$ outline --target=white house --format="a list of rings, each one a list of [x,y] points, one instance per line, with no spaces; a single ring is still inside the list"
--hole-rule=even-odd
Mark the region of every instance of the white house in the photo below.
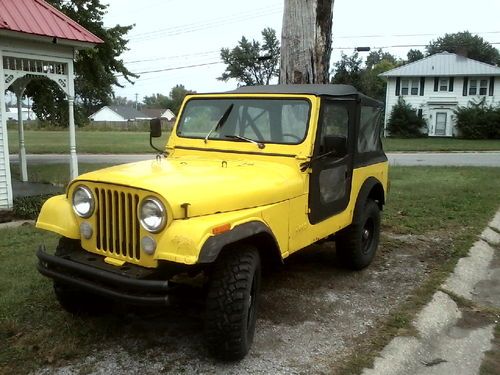
[[[36,114],[34,112],[31,108],[27,108],[23,107],[21,110],[22,116],[22,120],[25,121],[32,120],[36,120],[37,118]],[[7,107],[7,111],[6,114],[7,120],[11,120],[18,121],[19,117],[18,107]]]
[[[467,106],[472,101],[486,100],[487,104],[500,104],[500,68],[452,53],[444,52],[435,54],[415,62],[385,72],[379,75],[387,78],[387,87],[385,124],[387,124],[392,108],[398,101],[400,97],[415,108],[419,116],[426,120],[429,136],[449,137],[457,135],[456,122],[454,111],[458,106]]]
[[[149,120],[153,118],[160,118],[165,119],[168,121],[172,121],[175,117],[174,113],[169,109],[153,109],[145,108],[140,111],[130,106],[124,106],[112,105],[110,106],[105,106],[88,117],[92,121],[97,121],[122,122],[138,120]]]
[[[146,115],[134,108],[129,106],[120,106],[113,105],[109,106],[105,106],[100,109],[88,117],[92,121],[98,121],[121,122],[148,119]]]

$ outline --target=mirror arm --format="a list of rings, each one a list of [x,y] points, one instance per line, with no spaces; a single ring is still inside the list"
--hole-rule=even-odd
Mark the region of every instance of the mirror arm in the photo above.
[[[165,156],[167,155],[166,151],[164,150],[162,150],[158,148],[154,145],[152,140],[153,138],[150,133],[150,146],[155,150],[161,154]]]

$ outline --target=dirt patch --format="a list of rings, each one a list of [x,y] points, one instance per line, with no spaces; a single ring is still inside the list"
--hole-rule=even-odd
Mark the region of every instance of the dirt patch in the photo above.
[[[210,358],[204,348],[202,340],[202,321],[199,306],[193,303],[160,312],[140,313],[136,312],[120,317],[124,321],[120,338],[97,344],[94,353],[88,357],[58,368],[48,367],[39,371],[39,374],[66,374],[81,373],[104,374],[113,373],[142,374],[173,373],[277,374],[334,373],[343,360],[355,352],[360,339],[367,340],[376,333],[377,327],[426,279],[426,275],[446,258],[451,250],[451,240],[448,235],[436,233],[429,237],[384,235],[374,263],[366,270],[359,272],[351,272],[340,267],[335,256],[334,245],[330,243],[312,246],[297,254],[291,256],[281,270],[266,276],[263,281],[261,302],[254,344],[248,356],[239,363],[221,364]]]

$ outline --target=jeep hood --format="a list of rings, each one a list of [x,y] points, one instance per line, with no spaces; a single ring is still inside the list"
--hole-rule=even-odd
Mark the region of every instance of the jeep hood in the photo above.
[[[289,199],[303,194],[303,179],[298,169],[279,163],[257,161],[200,159],[188,158],[171,158],[120,165],[84,174],[78,177],[76,181],[88,181],[133,187],[153,192],[163,197],[172,209],[174,218],[184,218],[184,210],[181,205],[189,202],[189,217],[225,212],[271,204]]]

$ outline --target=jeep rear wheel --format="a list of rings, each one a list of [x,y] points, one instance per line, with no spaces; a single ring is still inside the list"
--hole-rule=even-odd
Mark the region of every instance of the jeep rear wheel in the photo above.
[[[213,273],[210,278],[206,305],[205,334],[209,352],[217,358],[230,361],[242,359],[248,352],[253,340],[254,335],[261,277],[261,267],[259,253],[253,246],[243,245],[238,248],[231,248],[221,254],[214,265]]]
[[[110,301],[101,296],[90,293],[75,287],[58,282],[53,282],[54,292],[59,303],[63,309],[72,314],[77,315],[96,315],[105,313],[109,311]],[[79,241],[63,237],[60,240],[54,255],[63,257],[68,249],[73,249],[76,247],[81,247]]]
[[[341,261],[347,266],[356,270],[360,270],[371,264],[378,247],[380,232],[380,210],[378,204],[369,198],[366,202],[362,210],[355,217],[352,224],[348,227],[339,232],[336,236],[336,248],[337,254]]]

